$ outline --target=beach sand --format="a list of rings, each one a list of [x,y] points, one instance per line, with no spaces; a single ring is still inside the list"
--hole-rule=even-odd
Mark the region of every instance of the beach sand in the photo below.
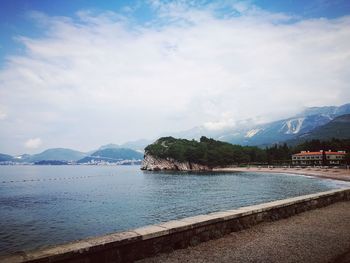
[[[350,169],[328,168],[329,169],[323,168],[270,168],[260,167],[262,168],[256,167],[234,167],[232,168],[226,168],[214,169],[214,171],[237,172],[257,172],[280,173],[286,173],[303,175],[308,176],[338,180],[346,181],[350,181]]]
[[[218,262],[270,262],[302,262],[307,263],[311,262],[318,263],[328,262],[337,263],[350,263],[350,202],[340,202],[329,206],[302,213],[292,217],[273,222],[266,222],[245,230],[233,233],[221,238],[202,243],[196,246],[184,249],[176,250],[171,253],[165,253],[139,261],[145,263],[155,263],[166,262],[170,263],[191,262],[201,263]],[[238,167],[234,168],[229,168],[215,169],[215,171],[236,172],[253,172],[286,173],[346,181],[350,181],[350,170],[331,168],[327,169],[321,168],[281,168]]]

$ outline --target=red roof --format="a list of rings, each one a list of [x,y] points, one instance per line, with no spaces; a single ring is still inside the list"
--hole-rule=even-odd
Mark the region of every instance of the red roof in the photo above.
[[[295,156],[302,156],[317,155],[321,155],[324,153],[320,152],[300,152],[302,153],[292,154]],[[344,155],[347,153],[343,152],[333,152],[325,151],[325,154],[328,155]]]

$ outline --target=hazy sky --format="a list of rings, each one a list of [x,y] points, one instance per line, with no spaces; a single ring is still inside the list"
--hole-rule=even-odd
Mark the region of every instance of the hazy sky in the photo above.
[[[200,125],[215,129],[231,125],[236,120],[252,118],[262,121],[268,121],[294,114],[305,106],[339,105],[350,102],[350,1],[325,0],[303,1],[157,1],[83,1],[17,1],[9,0],[0,2],[0,152],[13,154],[38,152],[50,147],[66,147],[86,151],[110,142],[117,143],[143,138],[154,138],[169,131],[180,131]]]

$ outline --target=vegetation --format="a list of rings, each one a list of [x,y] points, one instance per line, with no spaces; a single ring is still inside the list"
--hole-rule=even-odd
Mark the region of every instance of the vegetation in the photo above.
[[[319,139],[324,140],[330,140],[334,137],[338,138],[339,139],[349,139],[350,137],[350,114],[346,114],[337,117],[328,123],[322,126],[316,128],[307,134],[304,134],[295,140],[298,142],[308,140]]]
[[[294,147],[294,151],[298,152],[303,150],[316,151],[323,150],[327,150],[338,151],[343,150],[347,152],[350,152],[350,139],[342,139],[344,140],[332,138],[334,139],[332,139],[327,141],[315,140],[307,141],[298,145]]]
[[[154,143],[145,147],[145,152],[154,156],[161,158],[171,158],[180,161],[187,161],[195,163],[207,165],[211,167],[244,164],[289,164],[291,161],[291,155],[304,150],[314,151],[327,150],[331,149],[332,151],[344,150],[349,153],[350,151],[350,140],[345,140],[333,139],[329,141],[312,140],[304,142],[296,146],[289,146],[285,143],[281,145],[275,145],[262,149],[258,147],[248,146],[233,145],[229,143],[214,140],[202,136],[199,142],[195,140],[177,139],[170,137],[165,137],[161,138]],[[350,156],[348,153],[347,157],[350,163]]]
[[[323,150],[328,151],[326,150],[339,151],[346,151],[345,162],[346,164],[350,164],[350,139],[337,139],[333,138],[332,140],[324,141],[319,140],[315,140],[307,141],[301,144],[300,144],[294,148],[294,151],[297,152],[304,150],[315,151]]]
[[[161,138],[156,142],[146,147],[145,152],[160,158],[172,158],[179,161],[189,161],[195,163],[207,165],[211,167],[228,165],[242,163],[247,163],[253,161],[257,161],[264,158],[264,150],[260,149],[257,147],[234,145],[228,143],[217,141],[213,139],[209,139],[203,136],[201,137],[199,142],[194,140],[178,139],[171,137],[165,137]]]

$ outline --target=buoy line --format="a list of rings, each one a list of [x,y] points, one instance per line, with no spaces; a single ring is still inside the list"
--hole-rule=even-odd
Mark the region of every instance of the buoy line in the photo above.
[[[102,177],[109,176],[107,177],[116,176],[114,175],[95,175],[93,176],[89,176],[71,177],[58,177],[50,178],[32,179],[27,179],[19,180],[13,181],[15,180],[7,181],[3,181],[0,183],[6,184],[15,183],[19,183],[36,182],[54,181],[61,180],[68,180],[83,179],[97,177]]]

